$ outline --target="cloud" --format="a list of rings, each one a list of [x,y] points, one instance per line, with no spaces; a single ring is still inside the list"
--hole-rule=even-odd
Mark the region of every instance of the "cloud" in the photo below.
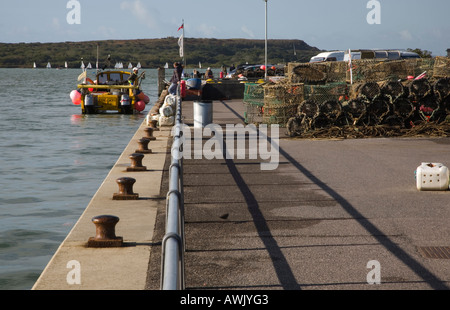
[[[158,22],[153,13],[155,13],[155,9],[151,12],[147,9],[147,7],[143,4],[141,0],[136,0],[134,1],[125,1],[121,3],[120,7],[121,9],[126,11],[130,11],[139,22],[144,25],[148,27],[148,28],[155,29],[159,28],[158,26]]]
[[[405,41],[409,41],[413,40],[413,37],[409,30],[404,30],[399,32],[400,36],[401,39]]]
[[[255,38],[255,36],[253,32],[254,31],[252,31],[245,25],[244,24],[241,28],[242,32],[244,32],[247,36],[251,38]]]
[[[212,37],[216,34],[217,28],[214,26],[209,25],[205,24],[200,24],[197,28],[197,30],[202,36],[207,37]]]

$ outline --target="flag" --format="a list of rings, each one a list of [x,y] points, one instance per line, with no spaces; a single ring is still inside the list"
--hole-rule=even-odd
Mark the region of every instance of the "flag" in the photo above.
[[[87,76],[87,72],[86,71],[82,71],[84,72],[82,73],[78,76],[78,81],[79,81],[86,78]]]
[[[183,43],[184,38],[183,34],[182,34],[179,39],[178,42],[178,44],[180,48],[180,57],[183,57],[184,56],[184,52]]]
[[[178,28],[177,32],[178,31],[184,28],[184,23]]]

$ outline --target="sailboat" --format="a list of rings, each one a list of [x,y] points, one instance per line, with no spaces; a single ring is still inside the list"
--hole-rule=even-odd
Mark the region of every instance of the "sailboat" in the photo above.
[[[46,67],[48,69],[52,68],[51,67],[51,65],[49,61]]]
[[[132,69],[133,67],[131,63],[129,63],[128,68],[128,69]]]
[[[87,67],[88,69],[92,69],[92,66],[90,62]]]
[[[164,67],[166,69],[170,68],[169,67],[169,63],[168,65],[167,61]]]
[[[33,68],[36,69],[36,66],[37,68],[35,61],[33,64]]]
[[[65,63],[65,67],[67,70],[68,67],[67,60]]]
[[[139,70],[141,68],[141,64],[139,61],[138,64],[136,66]]]

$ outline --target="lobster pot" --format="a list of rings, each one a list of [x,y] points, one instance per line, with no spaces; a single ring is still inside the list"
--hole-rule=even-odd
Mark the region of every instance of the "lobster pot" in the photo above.
[[[304,83],[279,83],[272,85],[264,85],[264,105],[274,105],[278,104],[287,105],[297,105],[301,103],[304,99]]]
[[[348,92],[346,83],[331,83],[324,85],[304,85],[304,96],[305,100],[313,100],[320,105],[328,101],[340,101],[345,100]]]
[[[195,128],[202,128],[212,123],[213,119],[213,105],[212,101],[204,101],[200,102],[194,102],[193,105],[194,127]]]
[[[450,77],[450,58],[448,57],[437,56],[435,59],[434,68],[434,76],[435,78],[439,78]]]
[[[251,83],[246,83],[245,86],[243,102],[246,103],[263,106],[264,102],[264,89],[262,85],[263,84]]]
[[[244,119],[246,124],[257,124],[262,123],[263,119],[263,105],[256,104],[250,103],[244,103],[244,109],[245,107],[244,115]]]
[[[288,65],[287,76],[291,83],[323,83],[327,81],[327,74],[328,68],[325,63],[289,63]]]
[[[449,171],[447,167],[440,163],[423,163],[416,169],[416,185],[418,190],[423,191],[441,191],[449,189]]]
[[[263,110],[262,108],[264,104],[264,89],[262,84],[254,83],[245,83],[244,97],[243,100],[245,110],[244,111],[244,115],[245,123],[249,124],[254,123],[262,123]]]
[[[294,103],[289,104],[265,104],[263,107],[263,123],[268,125],[277,124],[282,127],[286,126],[289,119],[297,114],[298,104]]]

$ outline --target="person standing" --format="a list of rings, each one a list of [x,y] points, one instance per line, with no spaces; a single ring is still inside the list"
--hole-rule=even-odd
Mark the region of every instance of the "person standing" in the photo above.
[[[208,67],[205,73],[205,79],[213,79],[214,77],[213,78],[213,73],[210,67]]]
[[[179,62],[175,62],[173,66],[174,66],[174,71],[172,77],[170,81],[171,85],[170,85],[168,90],[170,94],[176,95],[177,91],[177,87],[180,82],[182,78],[183,67],[182,66]]]
[[[130,76],[128,80],[129,84],[134,85],[138,78],[138,73],[139,69],[136,67],[133,68],[133,72]]]

